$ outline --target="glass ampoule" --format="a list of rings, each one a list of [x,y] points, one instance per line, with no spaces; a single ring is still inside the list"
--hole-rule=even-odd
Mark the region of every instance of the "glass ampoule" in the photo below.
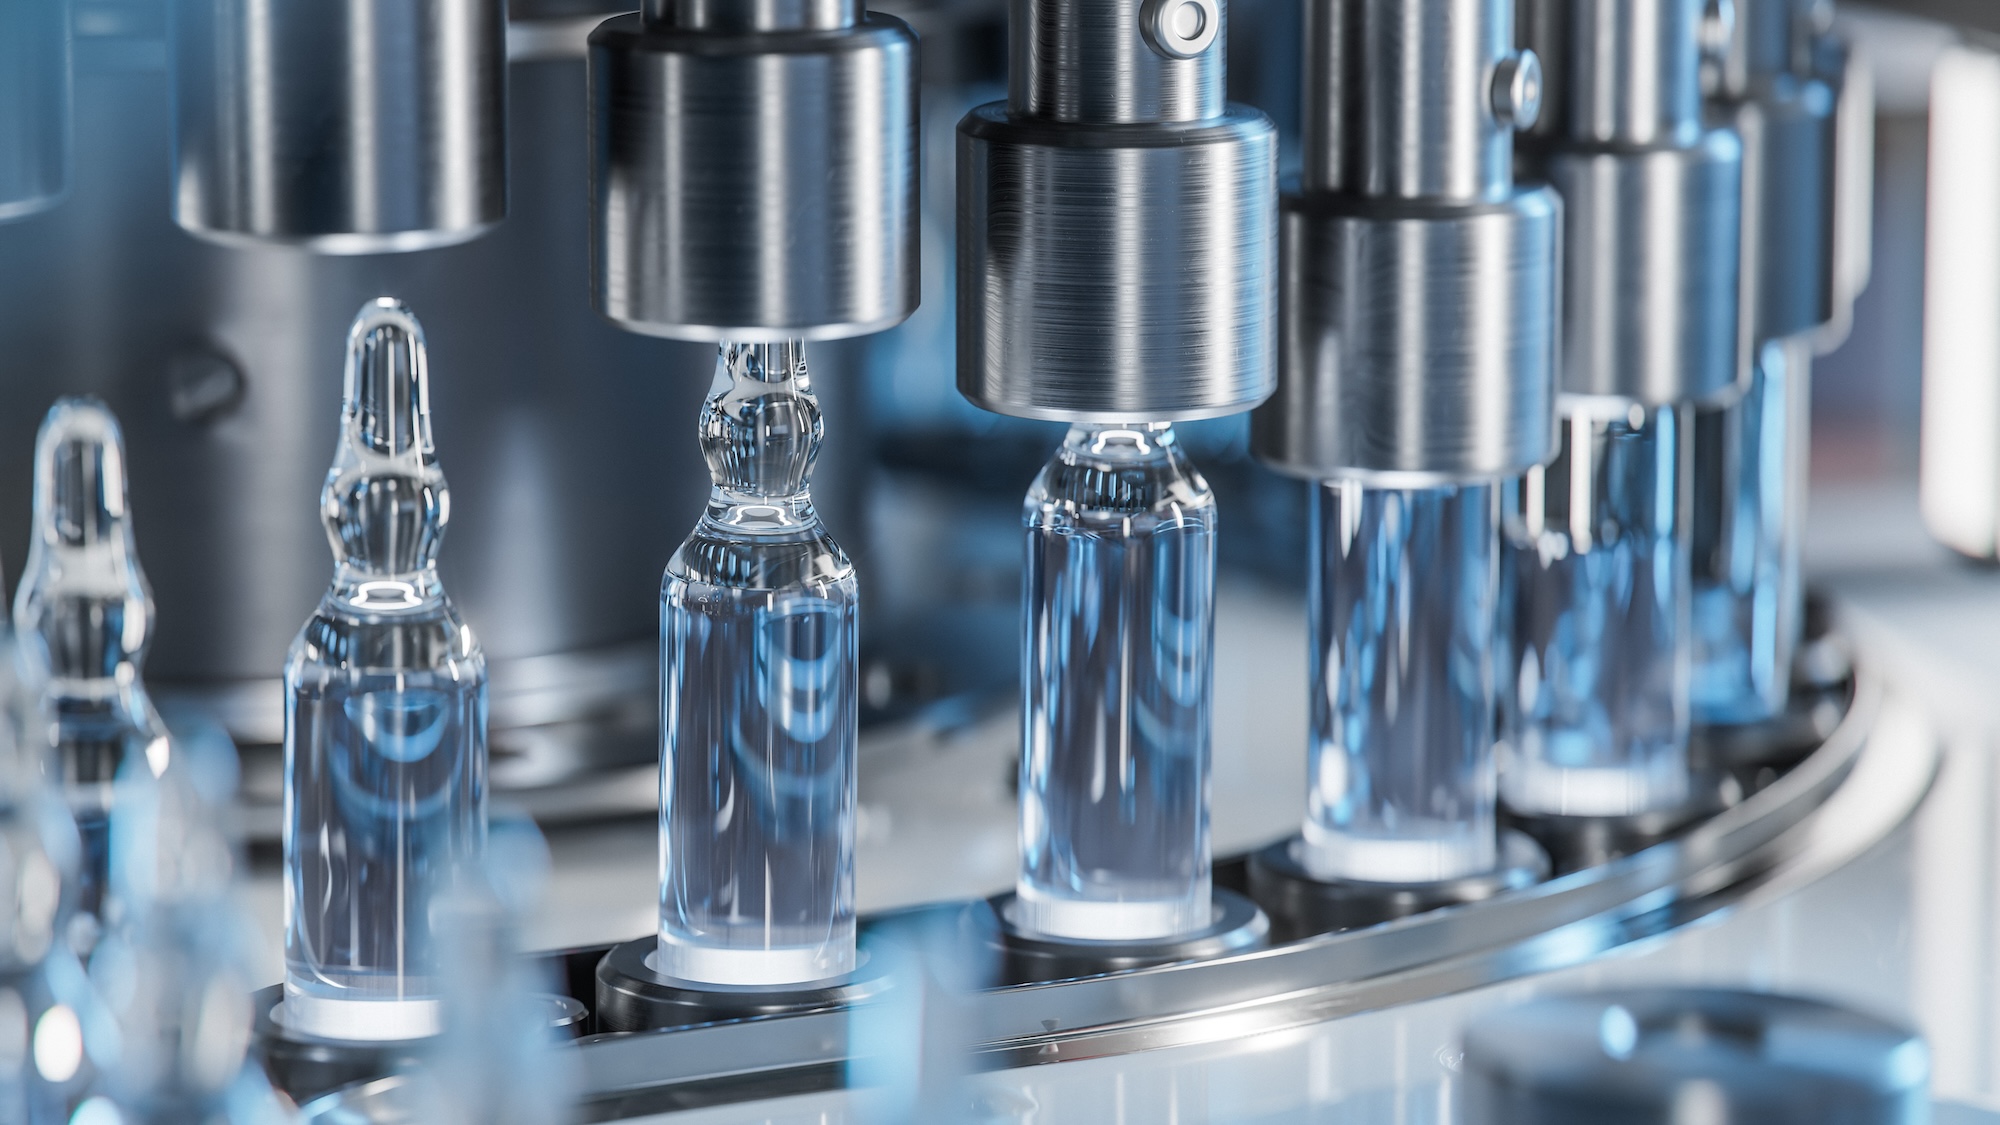
[[[1690,532],[1684,479],[1691,443],[1686,408],[1670,405],[1647,408],[1623,399],[1572,398],[1564,402],[1559,455],[1508,489],[1504,569],[1514,602],[1507,660],[1502,669],[1501,793],[1508,805],[1520,812],[1597,816],[1626,815],[1678,805],[1688,794]]]
[[[1707,724],[1740,724],[1770,718],[1782,711],[1788,698],[1792,658],[1803,622],[1800,546],[1806,487],[1811,345],[1805,336],[1770,341],[1761,348],[1750,385],[1739,399],[1725,407],[1701,410],[1696,415],[1693,490],[1693,668],[1691,694],[1693,719]]]
[[[286,667],[284,855],[288,888],[284,1022],[310,1034],[349,1040],[407,1039],[435,1034],[441,1027],[436,977],[441,954],[430,928],[428,902],[440,879],[483,847],[486,821],[486,671],[482,651],[441,585],[435,559],[449,515],[449,496],[432,441],[424,338],[420,324],[402,304],[383,297],[362,308],[349,333],[339,440],[321,498],[321,514],[335,558],[334,580],[291,648]]]
[[[800,342],[722,344],[713,385],[702,412],[698,438],[714,484],[706,511],[668,565],[661,594],[662,738],[659,935],[653,968],[671,977],[712,984],[774,986],[835,977],[856,967],[853,880],[858,720],[856,581],[850,561],[823,528],[808,491],[823,428]]]
[[[13,639],[10,631],[0,624],[0,688],[6,713],[0,720],[0,1026],[25,1029],[27,1044],[40,1032],[53,1044],[68,1038],[70,1050],[38,1062],[31,1050],[0,1052],[0,1121],[55,1125],[68,1121],[94,1079],[82,1035],[96,999],[66,937],[82,849],[69,807],[44,774],[41,747],[24,744],[17,736]]]
[[[1493,733],[1495,717],[1495,637],[1498,593],[1498,486],[1486,483],[1400,488],[1343,479],[1313,486],[1310,533],[1308,810],[1298,860],[1314,878],[1399,883],[1442,881],[1493,869],[1498,859]]]
[[[110,411],[93,397],[59,399],[44,419],[36,444],[32,535],[28,562],[13,605],[23,689],[24,741],[41,754],[67,801],[82,845],[68,938],[79,956],[87,955],[103,923],[109,863],[109,832],[118,770],[129,759],[139,759],[157,774],[173,757],[170,738],[144,687],[141,671],[155,616],[150,591],[138,561],[130,513],[122,432]]]
[[[1170,423],[1074,425],[1032,486],[1025,500],[1023,743],[1020,767],[1020,869],[1013,922],[1027,931],[1059,938],[1127,941],[1171,938],[1200,930],[1212,922],[1209,813],[1215,527],[1213,493],[1180,447]]]
[[[90,973],[118,1034],[97,1090],[125,1125],[179,1125],[188,1121],[220,1125],[283,1120],[260,1066],[249,1057],[254,927],[234,898],[235,855],[210,802],[185,764],[176,764],[156,777],[140,763],[128,762],[120,772],[111,836],[111,881],[121,911],[90,960]]]
[[[530,820],[495,820],[483,863],[460,869],[434,903],[439,929],[455,951],[444,967],[444,1030],[425,1056],[416,1091],[417,1119],[429,1125],[562,1125],[577,1094],[574,1052],[562,1049],[551,1021],[551,997],[559,991],[543,959],[531,957],[522,939],[526,924],[542,901],[551,862],[546,843]]]

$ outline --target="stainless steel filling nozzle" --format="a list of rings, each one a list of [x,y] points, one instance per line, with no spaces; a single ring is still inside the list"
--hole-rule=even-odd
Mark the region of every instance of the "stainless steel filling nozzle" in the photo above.
[[[1359,478],[1406,485],[1505,478],[1546,460],[1551,455],[1561,204],[1552,190],[1513,183],[1513,133],[1533,124],[1540,110],[1541,68],[1534,53],[1515,50],[1512,0],[1308,0],[1305,7],[1305,161],[1299,184],[1282,198],[1280,375],[1277,395],[1253,415],[1253,449],[1273,468],[1310,479]]]
[[[600,312],[634,332],[696,340],[828,339],[880,331],[907,318],[918,304],[916,39],[907,26],[893,17],[863,11],[859,0],[648,0],[643,11],[605,21],[590,40],[593,297]]]
[[[66,0],[0,0],[0,222],[36,213],[58,202],[67,187],[70,157],[71,52],[70,7]]]
[[[189,233],[217,241],[292,244],[327,253],[368,253],[422,249],[471,240],[506,215],[506,17],[503,0],[174,0],[172,61],[174,105],[173,207],[175,219]]]
[[[1715,400],[1736,393],[1746,372],[1738,351],[1738,281],[1743,153],[1734,130],[1704,126],[1700,82],[1702,43],[1719,47],[1732,25],[1729,5],[1699,0],[1524,0],[1520,14],[1524,38],[1543,60],[1549,76],[1541,120],[1519,147],[1528,173],[1543,175],[1561,194],[1565,209],[1564,328],[1559,389],[1570,394],[1613,395],[1649,406]]]
[[[1276,135],[1262,112],[1224,102],[1225,9],[1221,0],[1012,0],[1009,97],[975,109],[960,123],[958,149],[958,387],[975,406],[1010,415],[1076,421],[1178,420],[1232,414],[1252,407],[1270,395],[1274,380]]]

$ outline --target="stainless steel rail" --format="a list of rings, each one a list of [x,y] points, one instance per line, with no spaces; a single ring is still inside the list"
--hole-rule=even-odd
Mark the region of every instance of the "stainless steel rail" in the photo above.
[[[1884,694],[1877,678],[1862,666],[1845,717],[1820,748],[1783,776],[1682,836],[1603,865],[1464,907],[1445,909],[1365,929],[1323,935],[1252,953],[1066,981],[990,989],[952,987],[978,945],[964,939],[984,904],[957,904],[869,921],[877,955],[909,954],[884,1005],[924,1011],[924,1050],[949,1053],[960,1068],[997,1069],[1227,1040],[1401,1005],[1578,964],[1620,946],[1663,934],[1762,895],[1783,894],[1860,857],[1907,819],[1926,795],[1937,765],[1935,746],[1877,735]],[[848,1064],[888,1049],[874,1016],[865,1010],[816,1012],[638,1034],[593,1036],[578,1044],[589,1120],[607,1120],[845,1085]],[[312,1104],[309,1120],[397,1121],[400,1081],[389,1078]]]

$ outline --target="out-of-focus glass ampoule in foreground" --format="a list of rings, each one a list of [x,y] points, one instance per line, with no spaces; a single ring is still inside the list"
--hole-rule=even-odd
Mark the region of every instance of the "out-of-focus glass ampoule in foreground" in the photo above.
[[[1767,342],[1760,350],[1749,387],[1736,403],[1697,414],[1695,444],[1693,578],[1695,659],[1692,683],[1693,714],[1698,721],[1715,724],[1751,723],[1777,715],[1788,700],[1792,657],[1803,622],[1803,593],[1799,555],[1808,462],[1811,344],[1805,335]]]
[[[1466,484],[1411,488],[1373,487],[1351,479],[1320,482],[1311,489],[1308,808],[1298,860],[1314,878],[1403,883],[1437,882],[1491,870],[1498,864],[1493,745],[1498,512],[1495,484]]]
[[[124,443],[117,421],[100,401],[88,397],[60,399],[48,412],[38,436],[35,459],[33,538],[13,610],[21,660],[25,749],[45,759],[69,805],[83,846],[77,877],[71,940],[79,955],[87,955],[101,924],[109,871],[109,832],[117,773],[128,759],[138,759],[155,773],[165,769],[172,754],[169,736],[144,687],[141,670],[155,620],[150,593],[137,557],[128,498]]]
[[[711,984],[773,986],[833,978],[855,969],[853,865],[858,707],[855,576],[848,558],[823,528],[807,491],[823,428],[800,342],[723,345],[698,434],[714,484],[706,513],[667,567],[661,595],[662,741],[659,941],[652,968],[667,976]]]
[[[1013,922],[1031,933],[1071,939],[1126,941],[1170,938],[1198,931],[1213,922],[1208,817],[1216,512],[1207,482],[1184,456],[1168,423],[1074,425],[1027,495],[1023,669],[1024,711],[1020,788],[1022,862]]]
[[[432,441],[424,338],[418,322],[403,305],[384,297],[364,307],[350,329],[339,442],[320,502],[336,562],[333,582],[292,647],[285,674],[287,940],[284,1023],[308,1034],[355,1040],[408,1039],[439,1032],[439,956],[427,907],[442,878],[482,849],[486,820],[486,673],[481,649],[440,585],[435,556],[449,515],[449,497]]]
[[[1508,488],[1506,568],[1513,595],[1511,659],[1502,683],[1502,795],[1512,809],[1523,812],[1614,817],[1675,806],[1688,797],[1689,537],[1685,475],[1689,461],[1688,408],[1672,405],[1647,408],[1625,400],[1565,399],[1558,459]]]

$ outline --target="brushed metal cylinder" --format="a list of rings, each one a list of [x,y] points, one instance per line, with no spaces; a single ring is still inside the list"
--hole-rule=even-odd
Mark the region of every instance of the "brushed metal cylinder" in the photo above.
[[[1720,107],[1723,120],[1741,136],[1744,147],[1744,221],[1747,331],[1752,345],[1808,331],[1833,319],[1835,292],[1832,252],[1835,222],[1833,161],[1835,108],[1832,92],[1823,82],[1782,77],[1759,86],[1752,98]]]
[[[1695,147],[1628,152],[1562,150],[1547,156],[1547,178],[1562,196],[1565,212],[1563,342],[1559,386],[1566,393],[1619,396],[1650,405],[1684,402],[1706,403],[1729,397],[1739,389],[1738,318],[1739,217],[1741,197],[1741,144],[1732,132],[1717,130],[1706,133]]]
[[[1070,122],[1123,123],[1200,120],[1224,113],[1225,32],[1221,0],[1012,0],[1009,13],[1009,111],[1015,116]]]
[[[605,21],[590,40],[593,297],[600,312],[631,331],[682,339],[828,339],[876,332],[905,320],[918,304],[916,41],[906,24],[872,12],[849,26],[830,30],[716,31],[645,22],[636,13]]]
[[[1514,54],[1512,4],[1482,0],[1309,0],[1304,4],[1305,70],[1303,189],[1403,198],[1494,198],[1506,195],[1512,180],[1512,129],[1495,115],[1492,96],[1497,65]]]
[[[1252,445],[1259,457],[1277,470],[1309,479],[1362,478],[1400,487],[1514,476],[1552,456],[1555,446],[1553,381],[1562,205],[1553,191],[1544,187],[1518,190],[1504,200],[1476,205],[1431,201],[1380,201],[1333,194],[1288,194],[1282,202],[1281,373],[1277,395],[1252,415]]]
[[[1240,107],[1198,123],[1089,126],[1013,118],[997,103],[976,108],[960,123],[958,138],[958,390],[977,406],[1013,416],[1078,421],[1205,418],[1240,412],[1267,398],[1275,382],[1276,134],[1263,114]]]
[[[1549,53],[1547,99],[1555,127],[1521,142],[1527,168],[1561,191],[1565,207],[1563,344],[1559,385],[1565,393],[1618,396],[1650,405],[1718,401],[1735,393],[1748,372],[1740,330],[1742,247],[1743,145],[1733,130],[1704,128],[1700,93],[1704,0],[1529,0],[1523,23]]]
[[[71,73],[70,12],[67,0],[0,0],[0,222],[33,214],[54,205],[67,190],[70,157]]]
[[[173,0],[173,217],[184,230],[216,241],[293,244],[337,254],[416,250],[468,241],[506,215],[505,12],[500,0]]]

